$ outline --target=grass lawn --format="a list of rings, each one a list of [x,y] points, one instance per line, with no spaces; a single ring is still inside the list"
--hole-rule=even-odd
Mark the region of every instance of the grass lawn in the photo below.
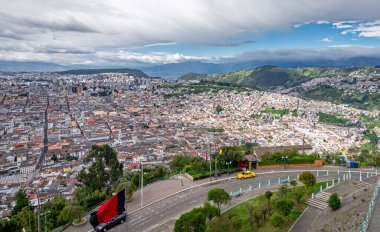
[[[243,219],[242,227],[238,232],[252,232],[251,226],[248,220],[249,214],[247,207],[249,205],[253,205],[257,210],[267,205],[267,200],[264,195],[256,197],[244,202],[222,214],[222,219],[230,218],[235,215]],[[300,204],[296,204],[289,216],[286,219],[286,224],[281,228],[277,228],[272,226],[269,222],[269,214],[267,217],[265,222],[261,220],[259,228],[257,228],[255,224],[254,231],[263,232],[272,232],[276,231],[280,232],[287,231],[301,214],[306,207],[306,204],[302,203]],[[275,192],[271,199],[271,202],[275,201],[278,197]],[[274,211],[273,207],[273,202],[271,207],[273,212]]]
[[[289,109],[274,109],[268,108],[260,112],[265,113],[269,113],[283,115],[289,114]]]
[[[346,119],[339,118],[335,115],[323,113],[324,112],[319,112],[318,114],[319,118],[319,122],[324,123],[328,123],[340,125],[344,125],[348,122],[347,121]]]
[[[310,196],[311,192],[315,192],[320,189],[320,185],[325,187],[327,183],[332,184],[332,180],[327,182],[320,182],[315,185],[306,191],[306,188],[303,186],[297,186],[295,191],[301,191],[304,195],[298,204],[294,199],[294,190],[290,186],[286,198],[293,199],[294,205],[289,215],[285,217],[285,222],[282,227],[278,228],[271,225],[270,220],[271,215],[267,215],[265,222],[263,218],[261,218],[258,229],[255,222],[253,228],[252,228],[248,219],[249,217],[248,206],[252,205],[255,209],[255,211],[259,211],[268,204],[267,198],[263,195],[257,196],[234,207],[225,212],[221,216],[221,221],[226,221],[232,218],[242,218],[242,224],[240,229],[235,231],[244,232],[249,232],[253,231],[264,232],[286,232],[300,216],[307,206],[305,202]],[[276,211],[274,202],[278,199],[283,197],[279,196],[280,192],[273,192],[273,195],[271,199],[271,210],[272,216]]]

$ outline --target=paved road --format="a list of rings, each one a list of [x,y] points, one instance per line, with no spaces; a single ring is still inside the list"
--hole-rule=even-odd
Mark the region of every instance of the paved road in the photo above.
[[[305,170],[287,170],[286,172],[282,170],[281,172],[274,172],[258,173],[257,177],[253,179],[242,180],[228,179],[219,180],[218,182],[205,183],[202,185],[177,193],[159,201],[151,203],[143,208],[131,211],[128,207],[128,219],[126,225],[121,225],[113,228],[111,231],[132,231],[136,232],[143,231],[172,231],[176,219],[183,213],[190,210],[195,207],[201,206],[207,199],[207,195],[208,191],[216,187],[225,189],[228,192],[248,189],[250,185],[253,190],[243,194],[244,195],[232,201],[232,205],[236,205],[241,201],[263,193],[268,188],[278,188],[278,178],[285,180],[290,174],[290,178],[296,178],[298,174]],[[319,180],[330,179],[339,175],[335,172],[334,174],[330,169],[329,176],[324,176],[328,173],[325,171],[319,171]],[[69,229],[69,231],[88,231],[92,229],[88,224],[81,228],[74,229],[76,228]],[[267,186],[270,179],[271,186]],[[328,169],[328,167],[324,167],[323,170]],[[343,176],[341,171],[339,176]],[[261,189],[258,189],[260,183]],[[318,175],[315,171],[314,175]]]
[[[225,189],[228,192],[241,190],[239,188],[248,189],[250,185],[254,190],[249,192],[249,194],[243,194],[251,197],[262,194],[266,191],[263,187],[268,187],[269,179],[271,183],[270,189],[278,188],[278,178],[287,179],[289,173],[294,179],[300,171],[297,172],[287,173],[272,173],[262,174],[253,179],[241,180],[229,179],[218,182],[217,183],[209,184],[194,188],[190,190],[182,192],[137,211],[129,214],[127,225],[122,225],[111,230],[114,231],[164,231],[172,231],[175,221],[175,219],[183,213],[188,211],[195,207],[201,206],[205,202],[207,201],[207,192],[216,187]],[[235,205],[240,201],[233,201],[232,204]],[[257,189],[260,182],[261,189]],[[329,179],[337,174],[330,175]],[[277,183],[274,186],[273,183]]]

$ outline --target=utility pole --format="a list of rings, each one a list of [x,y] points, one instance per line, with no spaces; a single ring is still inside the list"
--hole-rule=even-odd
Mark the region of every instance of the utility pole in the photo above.
[[[217,169],[217,158],[215,154],[215,180],[217,180],[217,174],[218,176]]]
[[[212,181],[212,171],[211,156],[211,144],[209,144],[209,152],[210,150],[209,157],[210,171],[210,181]]]
[[[45,208],[45,214],[44,217],[45,215],[44,221],[45,219],[45,232],[47,232],[47,216],[46,215],[48,211],[46,211],[46,204],[44,208]]]
[[[28,213],[29,227],[29,232],[33,231],[31,229],[31,225],[30,210],[30,203],[28,200]]]
[[[139,206],[143,207],[143,168],[142,161],[140,158],[140,162],[141,176],[141,182],[140,180],[141,186],[140,186],[141,188],[140,190],[141,194],[141,205]]]
[[[37,188],[37,194],[38,208],[38,232],[41,232],[41,227],[40,212],[40,202],[39,195],[39,191]]]

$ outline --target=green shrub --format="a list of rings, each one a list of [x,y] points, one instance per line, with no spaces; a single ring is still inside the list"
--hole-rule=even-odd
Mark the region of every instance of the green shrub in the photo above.
[[[292,210],[289,215],[289,216],[292,220],[296,220],[302,213],[302,212],[296,210]]]
[[[285,217],[283,215],[276,213],[271,217],[270,222],[270,224],[275,227],[280,227],[284,226],[285,222]]]
[[[276,201],[275,206],[276,208],[282,215],[287,216],[288,216],[292,209],[294,205],[293,201],[287,198],[280,198]]]
[[[330,196],[328,200],[328,204],[330,208],[334,211],[338,210],[340,207],[341,203],[340,199],[337,194],[338,193],[334,193],[331,195]]]
[[[316,178],[310,171],[306,171],[300,174],[299,179],[306,187],[310,187],[316,184]]]

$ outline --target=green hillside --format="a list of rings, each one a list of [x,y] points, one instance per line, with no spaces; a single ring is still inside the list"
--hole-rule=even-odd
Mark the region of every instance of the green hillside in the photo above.
[[[211,75],[190,73],[180,77],[181,80],[203,80],[234,84],[245,86],[254,86],[264,88],[285,87],[287,88],[297,86],[313,78],[320,77],[331,77],[345,75],[359,69],[357,68],[286,68],[282,68],[274,66],[264,66],[251,70],[244,70],[236,72],[231,72],[219,74],[209,74]]]

